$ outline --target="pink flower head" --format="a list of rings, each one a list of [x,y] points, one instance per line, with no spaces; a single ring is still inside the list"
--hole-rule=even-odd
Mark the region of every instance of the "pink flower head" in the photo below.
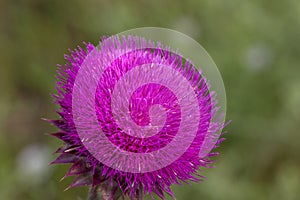
[[[209,83],[202,74],[192,63],[169,48],[137,36],[112,36],[101,41],[98,47],[86,43],[84,48],[79,47],[65,56],[67,63],[59,66],[57,86],[58,93],[55,97],[55,101],[61,107],[58,113],[62,118],[58,120],[51,120],[61,131],[52,134],[64,141],[65,145],[56,151],[61,154],[53,163],[73,163],[66,176],[78,176],[69,187],[85,185],[111,187],[110,192],[115,195],[115,200],[119,196],[128,196],[133,199],[141,198],[142,194],[156,194],[164,200],[164,191],[174,197],[170,185],[190,181],[199,181],[203,178],[197,170],[201,167],[208,167],[212,162],[210,157],[217,154],[209,152],[223,139],[217,139],[224,125],[217,115],[218,109],[215,93],[210,91]]]

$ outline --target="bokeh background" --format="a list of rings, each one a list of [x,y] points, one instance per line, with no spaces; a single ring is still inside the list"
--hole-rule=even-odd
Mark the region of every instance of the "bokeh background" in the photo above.
[[[218,150],[222,153],[217,159],[216,168],[203,171],[207,178],[204,183],[173,187],[179,200],[263,200],[276,199],[295,200],[300,199],[300,45],[300,0],[255,0],[249,1],[227,0],[188,0],[184,1],[164,0],[141,0],[137,1],[129,0],[108,1],[96,0],[74,0],[70,1],[52,0],[0,0],[0,200],[72,200],[86,197],[87,188],[78,188],[63,192],[73,178],[58,182],[67,170],[69,166],[48,166],[49,162],[56,157],[52,153],[62,142],[44,134],[57,130],[39,118],[57,118],[50,94],[54,92],[56,63],[64,63],[63,55],[70,48],[74,48],[85,40],[97,44],[101,35],[110,35],[132,28],[148,26],[157,26],[175,29],[191,36],[205,47],[218,66],[223,77],[227,93],[228,107],[227,118],[234,120],[227,129],[226,140]]]

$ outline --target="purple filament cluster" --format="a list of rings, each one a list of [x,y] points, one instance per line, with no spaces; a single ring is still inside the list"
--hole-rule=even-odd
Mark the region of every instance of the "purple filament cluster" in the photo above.
[[[97,48],[91,44],[85,44],[85,48],[79,47],[65,56],[67,63],[59,66],[57,80],[57,87],[58,94],[54,95],[55,101],[61,107],[58,112],[60,119],[50,121],[60,129],[61,131],[51,134],[64,141],[64,146],[55,151],[61,155],[52,163],[73,163],[66,176],[76,175],[77,177],[69,187],[86,185],[95,186],[103,184],[109,184],[121,192],[123,196],[127,195],[132,198],[137,198],[141,193],[148,194],[155,194],[164,199],[164,192],[174,197],[173,193],[169,187],[173,184],[179,184],[190,181],[199,181],[203,178],[198,171],[200,167],[209,167],[212,162],[211,157],[218,153],[211,153],[199,158],[199,152],[205,148],[203,145],[206,138],[213,137],[223,129],[224,125],[217,116],[218,110],[215,94],[209,90],[209,85],[201,73],[192,63],[176,53],[158,43],[157,44],[139,37],[129,36],[121,38],[114,36],[110,38],[104,38]],[[109,154],[115,153],[106,151],[106,149],[94,148],[96,152],[90,152],[80,136],[74,118],[74,112],[72,102],[75,82],[81,68],[88,56],[96,56],[93,59],[102,61],[114,55],[118,55],[112,62],[108,62],[106,66],[91,64],[90,67],[100,67],[104,68],[100,77],[96,77],[98,83],[94,96],[85,97],[82,90],[82,98],[94,98],[94,104],[92,108],[95,112],[98,124],[103,134],[112,144],[122,151],[138,154],[151,154],[164,148],[176,140],[177,148],[173,148],[174,160],[166,166],[136,173],[122,170],[109,166],[96,157],[96,153]],[[113,96],[116,86],[121,79],[134,70],[138,70],[144,66],[149,66],[146,71],[141,71],[137,76],[133,76],[128,79],[135,82],[147,80],[151,77],[166,77],[164,81],[172,84],[173,88],[180,88],[174,92],[168,86],[153,82],[148,82],[131,89],[129,84],[123,84],[121,90],[116,94],[119,100],[114,101]],[[183,80],[189,83],[189,88],[195,97],[196,102],[184,105],[178,95],[185,96],[188,90],[181,88],[182,82],[172,77],[168,77],[168,72],[162,75],[150,70],[159,66],[168,68],[181,75]],[[179,131],[187,132],[194,131],[196,135],[191,138],[191,144],[186,148],[179,147],[188,138],[182,137],[177,137]],[[193,117],[193,113],[198,113],[199,118],[196,122],[196,130],[190,130],[191,124],[183,123],[189,117]],[[93,131],[94,125],[87,123],[88,115],[78,119],[85,123],[84,127],[86,132]],[[130,159],[122,162],[139,164],[140,160]],[[163,160],[173,158],[171,153],[159,159]],[[155,161],[143,161],[143,165],[152,165]],[[134,89],[132,93],[128,99],[125,92]],[[216,143],[211,142],[214,148],[223,140],[219,139]],[[151,127],[151,131],[139,132],[147,127]],[[94,145],[103,141],[93,140]],[[91,76],[85,79],[95,78]],[[179,152],[182,148],[185,152]],[[184,108],[188,111],[183,112]]]

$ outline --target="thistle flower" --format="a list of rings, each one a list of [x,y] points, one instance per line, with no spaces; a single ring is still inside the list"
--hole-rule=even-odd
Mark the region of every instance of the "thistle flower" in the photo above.
[[[55,152],[61,154],[51,164],[68,163],[73,163],[65,177],[76,176],[75,180],[68,188],[87,185],[91,186],[90,199],[98,199],[98,187],[102,192],[102,199],[116,199],[128,196],[132,199],[142,199],[144,194],[157,195],[163,200],[166,192],[175,199],[170,187],[173,184],[192,181],[198,182],[204,178],[198,172],[199,167],[209,167],[213,161],[211,157],[218,153],[208,153],[223,140],[215,139],[224,126],[221,119],[217,117],[218,109],[215,94],[209,90],[209,84],[201,72],[196,70],[193,64],[169,48],[137,36],[114,36],[107,38],[103,38],[98,47],[86,42],[83,47],[79,47],[75,50],[70,50],[70,54],[65,56],[67,63],[59,66],[57,80],[57,87],[58,94],[54,95],[55,101],[61,108],[57,112],[61,118],[57,120],[49,120],[61,130],[51,134],[64,141],[64,145]]]

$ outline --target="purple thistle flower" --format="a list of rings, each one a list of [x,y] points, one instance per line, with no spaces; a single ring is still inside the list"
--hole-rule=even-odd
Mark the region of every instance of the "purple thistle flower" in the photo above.
[[[132,199],[142,199],[143,194],[155,194],[164,199],[165,192],[175,198],[170,186],[174,184],[191,181],[199,182],[203,178],[197,170],[201,167],[209,167],[212,162],[211,157],[218,153],[208,153],[224,139],[217,139],[224,125],[217,115],[218,111],[215,93],[210,91],[208,82],[192,63],[176,53],[158,43],[156,44],[143,38],[130,36],[121,38],[114,36],[102,40],[98,48],[89,43],[83,48],[79,47],[65,56],[67,63],[63,65],[59,65],[57,87],[58,94],[54,95],[55,103],[60,104],[60,110],[56,112],[62,117],[57,120],[49,120],[61,131],[51,134],[64,141],[64,145],[55,152],[60,154],[53,164],[66,163],[73,163],[65,176],[77,176],[69,187],[91,185],[90,199],[98,199],[97,188],[101,187],[103,199],[116,198],[128,196]]]

